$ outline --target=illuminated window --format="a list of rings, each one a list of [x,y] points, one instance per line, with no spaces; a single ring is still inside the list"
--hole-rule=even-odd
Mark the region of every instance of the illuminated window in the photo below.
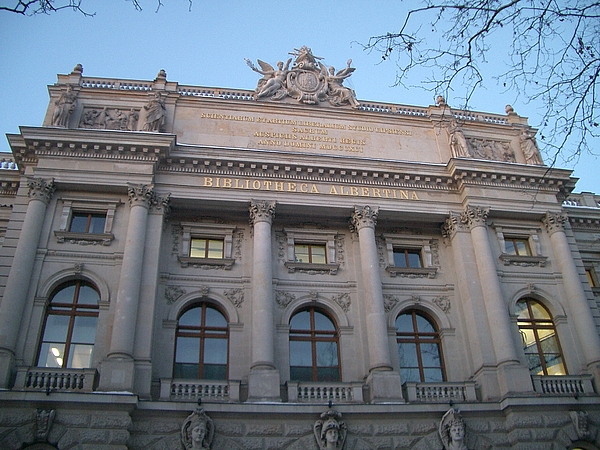
[[[203,258],[222,259],[224,256],[224,239],[195,238],[191,238],[190,254],[189,256],[193,258]]]
[[[525,355],[528,361],[529,368],[531,375],[566,375],[567,373],[563,360],[561,348],[553,321],[551,315],[545,307],[534,299],[527,298],[519,301],[516,306],[517,320]]]
[[[228,375],[228,343],[229,335],[227,318],[214,307],[206,303],[200,303],[186,310],[180,317],[177,324],[175,353],[174,378],[217,380],[226,380]]]
[[[532,254],[529,243],[528,239],[520,238],[513,238],[504,236],[506,254],[510,255],[523,256],[531,256]]]
[[[98,317],[99,294],[91,284],[80,280],[68,282],[60,286],[53,294],[47,309],[37,365],[41,367],[70,368],[91,368]]]
[[[301,263],[322,264],[327,264],[326,253],[326,246],[318,244],[301,244],[295,243],[294,248],[295,262]]]
[[[84,233],[101,234],[105,232],[106,214],[93,213],[73,212],[71,216],[71,220],[69,228],[69,232]]]
[[[393,248],[393,254],[394,266],[400,268],[422,268],[421,249],[415,249]]]
[[[289,337],[290,349],[290,378],[294,381],[340,381],[339,350],[338,333],[335,323],[324,313],[311,307],[295,314],[290,321],[290,333]]]
[[[595,270],[592,268],[585,268],[586,276],[590,287],[594,288],[598,287],[598,285]]]
[[[396,331],[401,376],[403,381],[414,382],[438,382],[445,381],[445,371],[443,363],[440,336],[434,322],[421,312],[412,310],[400,314],[396,320]]]

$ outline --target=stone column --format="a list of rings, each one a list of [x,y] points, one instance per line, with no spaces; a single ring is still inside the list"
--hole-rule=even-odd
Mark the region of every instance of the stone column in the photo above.
[[[115,309],[111,339],[110,350],[106,360],[102,362],[99,390],[133,390],[133,358],[135,334],[135,326],[137,318],[145,242],[149,208],[153,195],[153,186],[139,185],[129,185],[128,191],[130,210],[127,233],[120,274],[119,286],[115,302]]]
[[[521,365],[516,352],[516,344],[512,336],[510,319],[507,303],[504,298],[497,272],[496,262],[489,239],[486,221],[490,208],[468,207],[462,214],[462,221],[470,226],[471,235],[485,307],[496,360],[501,394],[505,395],[510,392],[532,391],[533,389],[527,368]]]
[[[577,331],[581,348],[588,368],[595,378],[596,386],[600,385],[600,339],[585,292],[574,261],[565,232],[565,223],[569,220],[566,214],[548,212],[542,221],[547,229],[558,268],[562,274],[564,289],[567,296],[566,300],[570,308],[572,315],[570,319],[571,325]]]
[[[29,201],[16,248],[0,308],[0,388],[8,388],[15,363],[15,351],[23,314],[31,281],[31,276],[43,225],[47,206],[55,189],[53,180],[31,179],[28,181],[29,191]]]
[[[371,401],[398,400],[402,400],[400,374],[392,370],[385,309],[384,304],[377,248],[375,237],[375,227],[379,209],[374,209],[369,206],[355,206],[355,210],[351,218],[351,229],[357,232],[359,237],[360,257],[363,286],[363,290],[369,357],[369,374],[367,378],[367,384],[371,387]]]
[[[253,227],[253,265],[252,288],[251,369],[248,380],[249,400],[263,400],[280,401],[280,377],[275,365],[275,349],[274,344],[275,334],[273,305],[274,301],[272,281],[273,277],[273,263],[271,229],[272,221],[275,214],[275,202],[252,200],[250,207],[250,220]]]

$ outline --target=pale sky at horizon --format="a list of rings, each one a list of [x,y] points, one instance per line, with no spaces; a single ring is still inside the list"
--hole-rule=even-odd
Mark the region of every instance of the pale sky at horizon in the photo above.
[[[409,5],[417,5],[416,1],[350,0],[345,2],[326,0],[281,1],[259,0],[248,2],[229,0],[195,0],[189,13],[187,0],[163,0],[164,6],[156,13],[156,0],[141,0],[144,11],[136,12],[131,3],[124,0],[83,0],[83,7],[96,15],[90,18],[69,10],[30,18],[0,11],[0,130],[2,134],[19,132],[19,126],[41,126],[48,104],[47,86],[56,83],[56,74],[69,74],[77,63],[83,64],[84,76],[141,80],[153,80],[161,68],[167,72],[167,79],[183,85],[254,89],[259,76],[246,65],[244,58],[266,61],[273,65],[279,60],[286,60],[293,49],[306,45],[327,64],[341,69],[351,57],[356,72],[344,83],[354,89],[360,100],[423,106],[434,104],[435,93],[415,88],[393,87],[395,76],[395,62],[382,62],[379,54],[365,52],[360,44],[368,41],[369,37],[397,29]],[[500,90],[491,82],[474,99],[471,106],[475,110],[504,115],[505,104],[511,104],[519,115],[529,117],[530,125],[535,126],[539,116],[535,106],[511,94],[499,95]],[[600,194],[599,158],[584,154],[577,164],[558,161],[557,167],[575,169],[573,176],[580,178],[575,192],[592,191]],[[11,152],[4,136],[0,141],[0,152]],[[600,142],[594,142],[595,153],[600,153]],[[0,0],[0,5],[10,4],[10,0]],[[411,84],[418,85],[421,80],[415,79]]]

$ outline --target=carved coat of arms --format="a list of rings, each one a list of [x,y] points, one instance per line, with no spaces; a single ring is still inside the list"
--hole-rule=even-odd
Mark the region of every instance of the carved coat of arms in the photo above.
[[[258,82],[255,92],[256,99],[282,100],[287,97],[291,97],[304,104],[318,104],[326,101],[335,106],[341,106],[348,105],[353,108],[358,108],[360,105],[353,90],[343,85],[343,81],[353,73],[355,68],[350,67],[352,60],[347,60],[347,67],[336,72],[333,66],[327,67],[321,62],[322,58],[313,55],[310,48],[304,46],[289,53],[296,58],[292,63],[293,58],[289,58],[285,64],[280,60],[277,64],[277,69],[264,61],[258,60],[259,70],[248,58],[246,61],[250,68],[263,76]]]

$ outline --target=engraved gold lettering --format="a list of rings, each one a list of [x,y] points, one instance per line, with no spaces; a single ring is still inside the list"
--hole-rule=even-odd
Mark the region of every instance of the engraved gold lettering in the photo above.
[[[417,197],[417,193],[416,191],[412,191],[411,200],[419,200],[418,195]]]
[[[235,188],[238,189],[243,189],[243,186],[240,186],[239,183],[240,180],[236,178],[235,181]]]
[[[354,196],[358,196],[359,195],[358,190],[358,188],[353,186],[351,187],[350,188],[350,195]]]
[[[400,193],[400,198],[403,199],[407,199],[409,198],[408,193],[408,191],[406,190],[401,190],[399,191]]]
[[[330,190],[329,194],[336,195],[338,195],[338,193],[335,186],[333,184],[330,189]]]
[[[287,185],[287,191],[290,192],[296,192],[296,186],[297,186],[295,182],[288,182]]]
[[[204,186],[207,187],[212,187],[213,185],[213,181],[212,177],[205,177],[204,180]]]
[[[378,188],[372,188],[372,192],[373,192],[372,196],[375,197],[381,197],[380,189]]]
[[[367,187],[362,187],[361,190],[361,196],[369,196],[369,188]]]
[[[220,184],[221,178],[217,177],[216,179],[216,183],[215,187],[219,188],[220,186],[221,188]]]
[[[270,190],[270,188],[273,182],[269,181],[264,181],[264,185],[266,190]]]
[[[300,192],[307,193],[308,191],[308,184],[306,183],[301,183],[300,186]]]
[[[261,185],[260,181],[256,180],[254,180],[252,184],[252,188],[255,190],[259,190],[261,186]]]
[[[226,188],[231,188],[232,186],[232,179],[230,178],[224,178],[223,181],[223,187]]]
[[[274,185],[274,190],[278,191],[282,191],[284,190],[284,186],[283,182],[275,182]]]
[[[310,193],[315,193],[319,194],[320,193],[316,185],[314,184],[311,185],[311,189]]]

